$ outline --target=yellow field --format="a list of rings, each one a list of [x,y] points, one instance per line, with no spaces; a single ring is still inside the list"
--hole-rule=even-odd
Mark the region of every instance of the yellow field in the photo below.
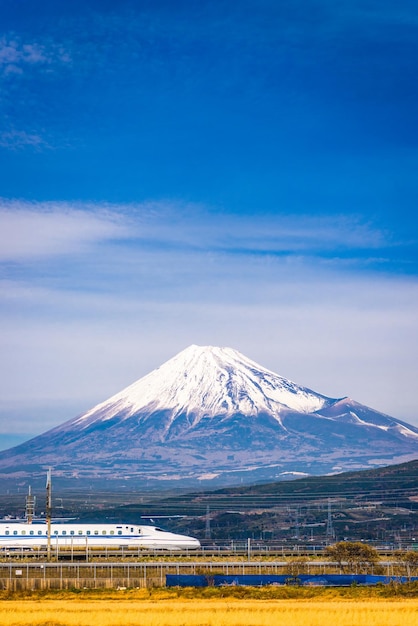
[[[248,600],[230,599],[194,600],[175,599],[159,600],[91,600],[76,598],[69,600],[4,600],[0,602],[0,626],[270,626],[274,624],[285,626],[414,626],[418,623],[418,600],[330,600],[326,601],[298,600]]]

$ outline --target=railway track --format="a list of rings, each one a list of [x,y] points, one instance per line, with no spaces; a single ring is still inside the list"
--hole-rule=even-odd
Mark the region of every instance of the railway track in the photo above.
[[[327,544],[282,544],[270,542],[253,542],[247,539],[247,542],[233,542],[229,545],[212,543],[208,545],[202,545],[198,550],[147,550],[139,548],[120,547],[94,548],[87,547],[53,546],[51,552],[51,561],[72,561],[87,562],[95,560],[99,561],[116,559],[121,561],[128,560],[136,560],[170,558],[180,561],[186,559],[193,559],[202,560],[209,559],[223,560],[244,559],[248,560],[277,559],[285,559],[301,557],[314,558],[320,558]],[[0,550],[0,562],[20,560],[47,561],[47,552],[45,548],[11,548]],[[397,550],[418,550],[417,543],[404,542],[390,545],[374,545],[381,558],[393,558]]]

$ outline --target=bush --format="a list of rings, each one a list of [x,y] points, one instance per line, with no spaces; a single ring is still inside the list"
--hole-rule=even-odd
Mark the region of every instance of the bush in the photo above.
[[[342,572],[347,573],[369,573],[379,560],[379,555],[376,549],[368,545],[361,542],[346,542],[342,541],[326,548],[324,552],[324,556],[333,560],[338,564]]]

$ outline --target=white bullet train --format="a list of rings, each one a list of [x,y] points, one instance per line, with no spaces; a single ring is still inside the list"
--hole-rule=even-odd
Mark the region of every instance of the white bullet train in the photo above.
[[[189,536],[172,533],[155,526],[127,524],[128,523],[112,524],[79,523],[75,521],[70,523],[51,523],[51,535],[49,543],[51,548],[59,547],[102,548],[111,547],[116,548],[121,547],[138,548],[146,550],[194,550],[200,547],[200,541]],[[48,524],[33,522],[34,523],[14,522],[0,522],[0,549],[20,548],[27,549],[46,548],[48,544]]]

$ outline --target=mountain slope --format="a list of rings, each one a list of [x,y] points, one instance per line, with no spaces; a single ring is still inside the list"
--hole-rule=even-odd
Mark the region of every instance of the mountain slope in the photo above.
[[[0,472],[35,472],[48,465],[54,466],[54,474],[83,477],[105,476],[119,479],[128,476],[136,480],[181,481],[211,480],[214,485],[275,479],[291,472],[326,473],[398,462],[418,456],[418,429],[346,398],[333,399],[296,384],[262,367],[231,348],[191,346],[146,376],[87,412],[13,449],[0,453]]]

